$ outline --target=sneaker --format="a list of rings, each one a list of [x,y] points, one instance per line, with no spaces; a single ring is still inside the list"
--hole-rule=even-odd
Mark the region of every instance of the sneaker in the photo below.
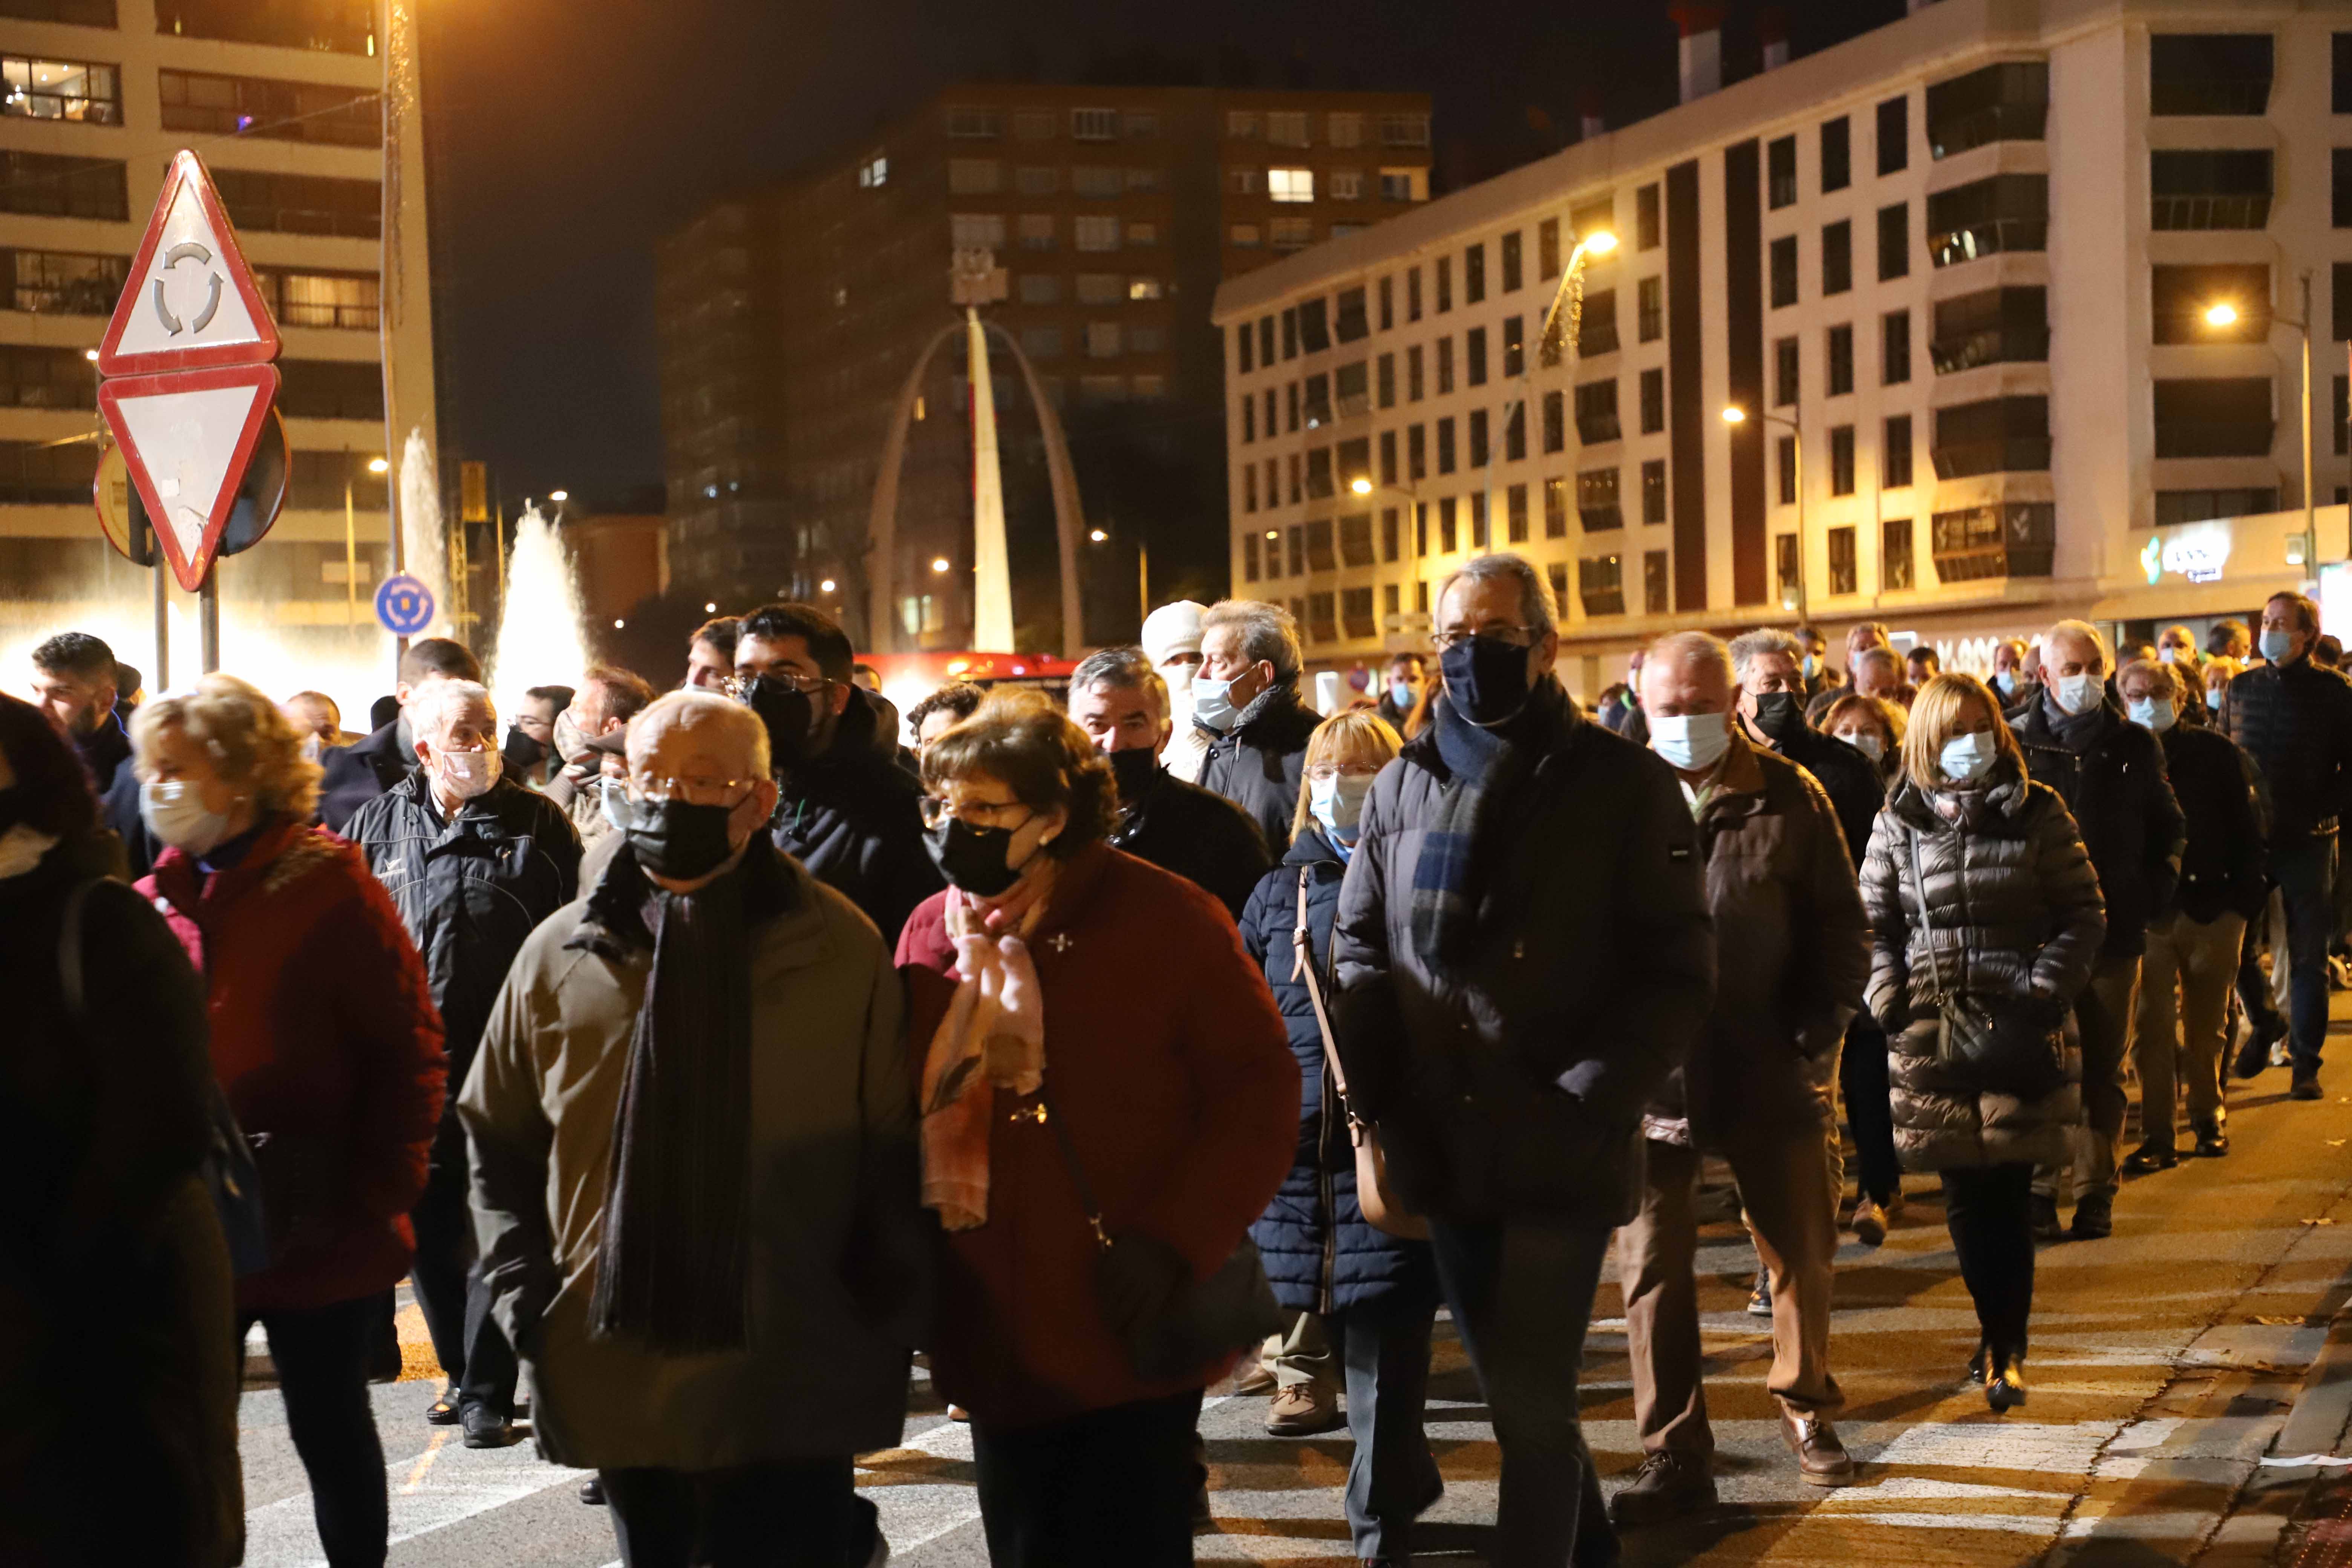
[[[1271,1436],[1296,1437],[1328,1432],[1345,1425],[1336,1393],[1319,1384],[1312,1383],[1285,1386],[1277,1391],[1270,1404],[1264,1426]]]
[[[2088,1193],[2077,1199],[2070,1234],[2074,1240],[2094,1240],[2106,1238],[2112,1232],[2112,1196],[2103,1193]]]
[[[1864,1246],[1874,1248],[1884,1245],[1887,1229],[1885,1213],[1876,1203],[1865,1194],[1857,1201],[1851,1222],[1851,1227],[1857,1239]]]
[[[1800,1413],[1782,1408],[1780,1426],[1782,1439],[1798,1459],[1802,1480],[1816,1487],[1835,1487],[1852,1484],[1857,1478],[1856,1467],[1843,1447],[1831,1422],[1817,1415]]]
[[[2296,1100],[2315,1101],[2324,1098],[2315,1070],[2307,1072],[2298,1069],[2292,1079],[2287,1097]]]
[[[1746,1308],[1748,1315],[1769,1320],[1773,1314],[1769,1270],[1760,1266]]]
[[[511,1426],[508,1419],[484,1404],[469,1404],[461,1410],[464,1446],[468,1448],[492,1448],[507,1447],[512,1440]]]
[[[2031,1228],[2033,1238],[2038,1241],[2055,1241],[2063,1239],[2065,1234],[2059,1222],[2055,1196],[2033,1193],[2030,1200]]]
[[[1621,1530],[1675,1521],[1714,1507],[1717,1500],[1717,1488],[1706,1460],[1663,1452],[1648,1453],[1628,1484],[1610,1499],[1611,1521]]]

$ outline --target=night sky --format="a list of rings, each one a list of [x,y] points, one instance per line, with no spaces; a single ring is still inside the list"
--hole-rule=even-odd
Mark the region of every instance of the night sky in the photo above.
[[[1675,34],[1664,5],[1635,0],[1028,0],[1019,5],[904,0],[425,0],[425,98],[433,168],[444,422],[456,456],[487,458],[509,499],[561,487],[598,510],[652,505],[662,470],[652,299],[654,243],[709,200],[823,161],[955,80],[1205,79],[1213,69],[1254,68],[1259,84],[1431,91],[1440,189],[1498,171],[1572,140],[1585,95],[1595,90],[1612,127],[1672,104],[1676,95]],[[1792,7],[1799,54],[1901,15],[1903,0],[1811,0]],[[1727,33],[1727,75],[1753,70],[1755,5],[1735,3]]]

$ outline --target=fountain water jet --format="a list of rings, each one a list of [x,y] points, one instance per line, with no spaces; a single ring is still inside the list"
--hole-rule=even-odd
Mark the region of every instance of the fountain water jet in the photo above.
[[[399,478],[403,570],[423,582],[432,594],[436,608],[434,622],[422,636],[456,637],[448,584],[446,537],[444,527],[436,468],[420,428],[409,435],[402,458]]]
[[[526,510],[515,526],[499,625],[489,666],[495,705],[502,721],[511,721],[530,686],[578,685],[589,663],[583,633],[584,618],[579,588],[567,551],[552,522],[534,506]]]

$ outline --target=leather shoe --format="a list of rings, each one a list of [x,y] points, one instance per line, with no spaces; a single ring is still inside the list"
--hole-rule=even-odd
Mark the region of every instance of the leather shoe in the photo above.
[[[2003,1413],[2028,1402],[2021,1356],[2003,1356],[1998,1374],[1986,1384],[1986,1397],[1989,1407],[1996,1413]]]
[[[1865,1194],[1857,1202],[1851,1221],[1851,1227],[1855,1237],[1864,1247],[1876,1247],[1884,1244],[1887,1230],[1885,1212]]]
[[[2144,1175],[2158,1171],[2174,1169],[2178,1163],[2178,1154],[2174,1148],[2162,1144],[2150,1143],[2143,1145],[2126,1157],[2121,1163],[2121,1168],[2126,1174]]]
[[[1334,1430],[1344,1425],[1336,1392],[1310,1382],[1280,1388],[1271,1402],[1264,1426],[1271,1436],[1294,1437],[1311,1436]]]
[[[2078,1198],[2072,1222],[2071,1236],[2077,1240],[2105,1239],[2112,1232],[2112,1198],[2105,1193],[2088,1193]]]
[[[450,1426],[459,1424],[460,1415],[458,1394],[454,1384],[446,1385],[440,1395],[426,1411],[425,1419],[428,1424],[436,1426]]]
[[[1780,1423],[1781,1436],[1799,1461],[1801,1479],[1809,1484],[1821,1487],[1834,1487],[1851,1484],[1857,1479],[1856,1468],[1830,1422],[1820,1415],[1795,1412],[1783,1407]]]
[[[2230,1151],[2230,1142],[2226,1132],[2218,1127],[2202,1127],[2196,1130],[2196,1140],[2193,1152],[2195,1158],[2217,1158],[2226,1156]]]
[[[585,1505],[595,1506],[606,1506],[607,1500],[599,1478],[592,1477],[581,1484],[578,1490],[579,1500]]]
[[[1274,1372],[1261,1360],[1254,1360],[1244,1372],[1237,1375],[1233,1389],[1234,1396],[1270,1395],[1277,1390],[1278,1384]]]
[[[2288,1092],[2288,1098],[2295,1100],[2315,1101],[2323,1098],[2323,1093],[2315,1072],[2306,1073],[2299,1071],[2294,1075]]]
[[[1611,1521],[1622,1530],[1680,1520],[1716,1506],[1718,1495],[1706,1459],[1661,1451],[1647,1454],[1628,1485],[1617,1491],[1610,1500]]]
[[[2239,1047],[2231,1063],[2231,1076],[2242,1079],[2252,1079],[2268,1068],[2271,1046],[2286,1035],[2286,1029],[2282,1025],[2270,1027],[2257,1026],[2252,1029],[2244,1044]]]
[[[485,1405],[472,1404],[464,1406],[461,1412],[464,1446],[468,1448],[491,1448],[507,1447],[512,1440],[511,1425],[506,1418]]]

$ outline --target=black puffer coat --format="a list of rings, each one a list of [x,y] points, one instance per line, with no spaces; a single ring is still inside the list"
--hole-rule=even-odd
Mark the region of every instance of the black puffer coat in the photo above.
[[[2273,849],[2291,848],[2336,831],[2352,792],[2352,686],[2336,672],[2315,666],[2307,657],[2282,666],[2258,666],[2230,682],[2223,706],[2224,731],[2254,762],[2265,785]]]
[[[346,830],[393,900],[425,966],[432,1000],[444,1023],[448,1082],[462,1084],[513,961],[535,927],[576,897],[583,847],[565,813],[551,799],[503,777],[445,821],[429,795],[429,779],[421,768],[356,811]],[[457,1133],[455,1094],[444,1100],[443,1124],[449,1136]]]
[[[1411,1292],[1433,1310],[1439,1293],[1429,1244],[1391,1237],[1367,1223],[1358,1203],[1353,1147],[1346,1118],[1337,1096],[1306,980],[1297,973],[1295,940],[1301,879],[1306,879],[1310,952],[1328,1007],[1337,1000],[1329,939],[1346,864],[1323,833],[1311,827],[1295,839],[1284,862],[1261,878],[1240,921],[1243,942],[1250,956],[1261,963],[1282,1016],[1303,1078],[1298,1141],[1294,1167],[1252,1231],[1277,1300],[1290,1310],[1327,1314],[1393,1293]]]
[[[1270,851],[1286,847],[1300,794],[1305,747],[1320,717],[1298,697],[1297,676],[1265,689],[1245,707],[1228,731],[1213,736],[1197,780],[1200,785],[1234,802],[1256,821]]]
[[[794,767],[782,778],[782,796],[772,824],[774,845],[797,859],[820,881],[848,897],[893,945],[915,908],[945,885],[926,847],[919,806],[923,785],[897,763],[898,728],[894,708],[863,689],[854,687],[825,752]]]
[[[2032,778],[2057,792],[2076,822],[2098,879],[2107,921],[2103,956],[2134,958],[2146,952],[2146,924],[2173,904],[2186,837],[2186,824],[2165,768],[2164,751],[2152,732],[2126,720],[2112,705],[2103,705],[2084,721],[2089,735],[2070,745],[2045,696],[2020,719],[2014,731]]]
[[[1898,783],[1879,818],[1862,875],[1862,892],[1874,929],[1874,963],[1866,1005],[1888,1036],[1895,1147],[1907,1168],[1937,1170],[2007,1163],[2063,1163],[2080,1109],[2079,1058],[2069,1026],[2068,1084],[2033,1101],[1984,1090],[1937,1061],[1937,1016],[1930,1004],[1938,966],[1947,989],[2038,1006],[2057,1020],[2088,982],[2106,929],[2098,882],[2073,818],[2055,792],[2022,778],[2014,762],[2002,760],[1983,789],[1927,795],[1907,781]],[[1954,820],[1937,811],[1937,800],[1952,804]]]
[[[1843,830],[1851,861],[1858,867],[1865,855],[1876,816],[1887,794],[1875,763],[1857,747],[1807,724],[1774,749],[1778,754],[1810,772],[1828,795]]]
[[[2177,906],[2193,921],[2208,923],[2227,910],[2254,919],[2266,902],[2265,836],[2253,769],[2243,751],[2213,729],[2191,729],[2183,721],[2162,732],[2168,774],[2189,826]]]

